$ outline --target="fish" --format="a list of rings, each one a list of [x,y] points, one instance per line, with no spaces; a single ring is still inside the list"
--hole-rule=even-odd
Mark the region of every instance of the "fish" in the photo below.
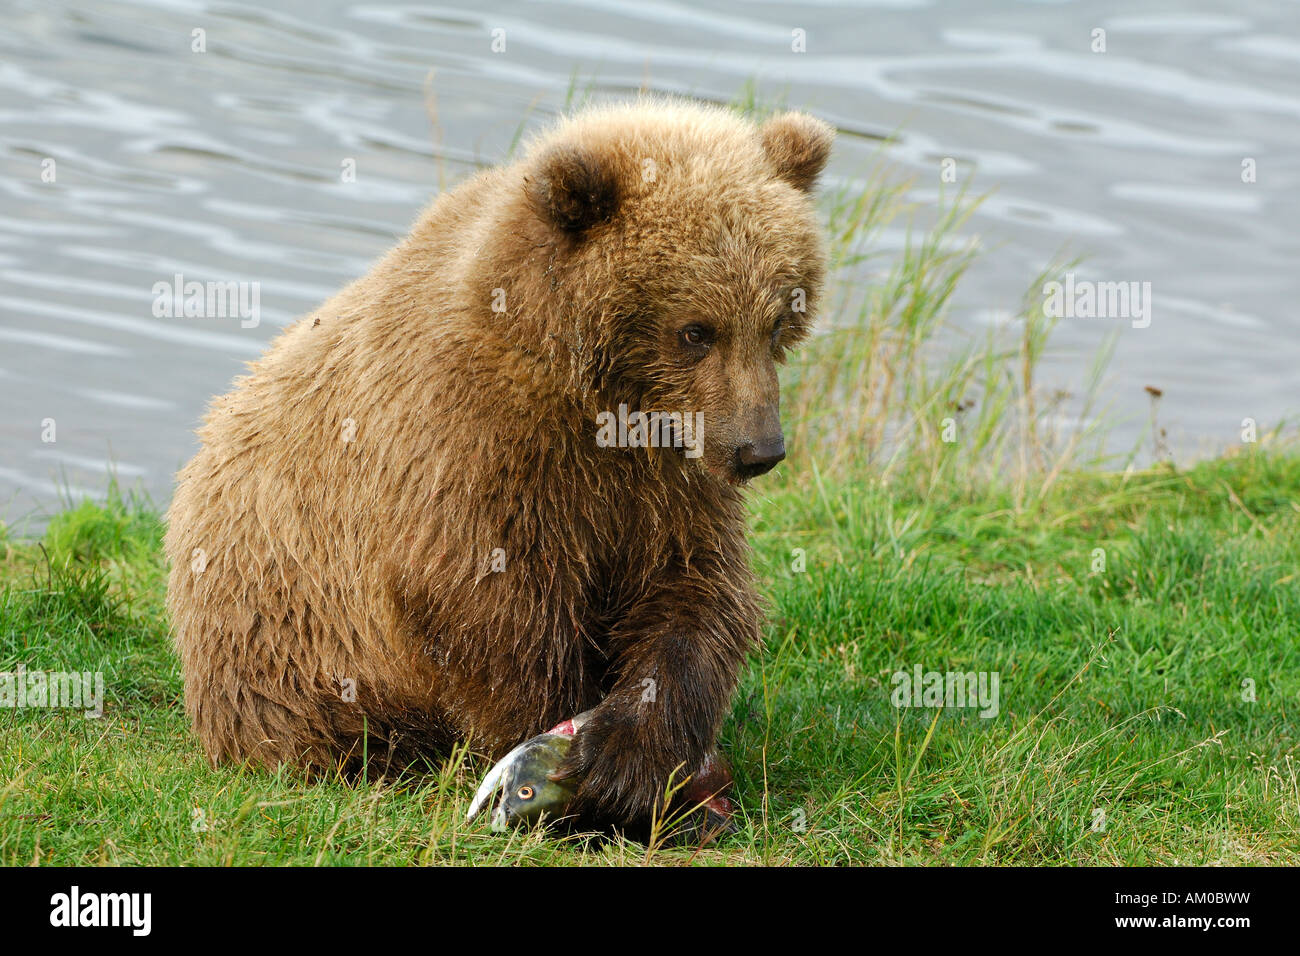
[[[467,822],[472,822],[496,802],[489,819],[491,831],[500,832],[512,827],[529,826],[544,821],[554,822],[566,816],[579,784],[576,779],[553,780],[552,776],[562,765],[570,750],[576,733],[587,721],[592,711],[586,711],[515,747],[491,768],[477,790],[468,812]],[[734,806],[726,795],[732,783],[730,769],[716,752],[710,752],[682,789],[680,797],[687,806],[704,808],[705,814],[696,829],[713,837],[733,829]]]
[[[551,779],[569,753],[575,733],[588,719],[589,711],[565,721],[548,731],[533,737],[514,748],[491,768],[477,790],[468,812],[467,822],[472,822],[492,804],[498,791],[501,796],[490,816],[490,829],[498,833],[510,827],[530,826],[546,818],[553,821],[563,817],[576,792],[578,781],[571,778],[556,781]]]

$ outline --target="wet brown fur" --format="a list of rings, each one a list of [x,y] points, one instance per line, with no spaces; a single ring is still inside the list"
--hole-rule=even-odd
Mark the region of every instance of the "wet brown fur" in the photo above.
[[[828,156],[830,128],[802,114],[779,115],[760,127],[723,110],[672,102],[647,101],[579,113],[539,137],[517,163],[484,171],[431,204],[407,238],[362,278],[284,332],[230,393],[215,399],[200,433],[202,449],[180,473],[165,543],[172,566],[167,600],[183,665],[187,711],[211,759],[326,768],[359,761],[400,766],[464,737],[492,756],[571,715],[596,706],[596,716],[580,733],[567,770],[581,777],[583,804],[617,820],[646,815],[672,771],[693,768],[713,744],[746,655],[759,641],[760,608],[750,571],[739,482],[728,471],[735,448],[775,418],[776,364],[806,331],[824,269],[825,251],[808,192]],[[704,457],[694,461],[672,451],[597,447],[595,416],[622,403],[634,409],[704,412]],[[703,360],[682,347],[680,328],[694,319],[712,324],[718,336]],[[807,290],[809,312],[788,311],[795,288]],[[505,572],[491,568],[497,548],[504,550]]]

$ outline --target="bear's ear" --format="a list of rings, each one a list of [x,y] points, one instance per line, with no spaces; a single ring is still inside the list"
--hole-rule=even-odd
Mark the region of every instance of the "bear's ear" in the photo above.
[[[579,236],[591,227],[614,217],[618,204],[618,184],[615,172],[608,162],[603,162],[589,151],[575,145],[563,145],[552,148],[540,158],[537,171],[527,179],[528,198],[539,216],[572,236]]]
[[[835,132],[831,126],[805,113],[787,112],[768,119],[759,129],[763,148],[778,177],[803,191],[810,191],[828,161]]]

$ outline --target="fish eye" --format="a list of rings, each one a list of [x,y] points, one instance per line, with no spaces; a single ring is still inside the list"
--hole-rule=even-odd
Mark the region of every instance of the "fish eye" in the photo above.
[[[533,798],[535,794],[534,788],[526,785],[518,788],[517,795],[520,799],[529,800]]]

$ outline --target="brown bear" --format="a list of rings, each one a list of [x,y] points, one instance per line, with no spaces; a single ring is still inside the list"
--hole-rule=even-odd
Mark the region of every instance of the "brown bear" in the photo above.
[[[362,278],[283,332],[229,393],[214,400],[200,432],[201,449],[182,471],[168,516],[169,608],[183,668],[187,712],[212,761],[290,762],[316,770],[404,766],[464,738],[493,757],[567,717],[594,707],[561,771],[578,783],[577,805],[612,820],[645,819],[673,775],[697,766],[713,746],[747,653],[760,639],[760,605],[750,569],[741,486],[784,457],[776,367],[808,330],[827,256],[810,192],[831,151],[832,128],[802,113],[783,113],[758,125],[727,110],[679,102],[641,101],[583,111],[539,136],[515,163],[481,172],[431,203],[407,237]]]

